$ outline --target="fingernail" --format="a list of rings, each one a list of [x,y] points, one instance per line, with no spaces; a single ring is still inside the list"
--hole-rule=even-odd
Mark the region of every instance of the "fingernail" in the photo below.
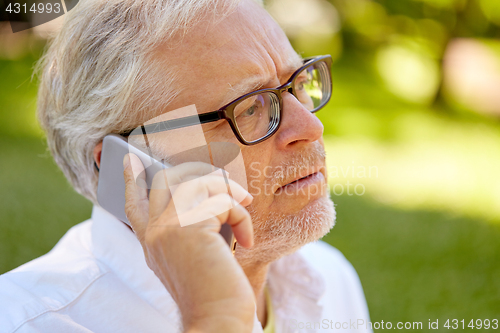
[[[123,162],[124,169],[127,169],[129,167],[130,163],[130,159],[128,154],[127,153],[124,157]]]

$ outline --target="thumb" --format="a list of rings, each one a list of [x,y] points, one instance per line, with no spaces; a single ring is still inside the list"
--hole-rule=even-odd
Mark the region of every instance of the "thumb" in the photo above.
[[[123,161],[124,169],[125,191],[125,212],[132,228],[139,239],[143,239],[144,234],[148,223],[149,209],[149,204],[147,188],[148,187],[140,185],[146,183],[144,168],[143,164],[137,156],[133,154],[126,154]]]

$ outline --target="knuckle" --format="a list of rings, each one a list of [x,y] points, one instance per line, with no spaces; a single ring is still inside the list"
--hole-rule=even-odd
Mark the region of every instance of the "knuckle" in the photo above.
[[[231,200],[231,196],[227,193],[220,193],[213,196],[209,199],[211,203],[212,204],[208,206],[210,207],[215,206],[226,205]]]

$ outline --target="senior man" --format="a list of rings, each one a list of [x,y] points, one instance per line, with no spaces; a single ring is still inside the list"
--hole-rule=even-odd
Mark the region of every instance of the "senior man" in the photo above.
[[[91,219],[72,228],[49,253],[0,277],[0,332],[263,332],[369,331],[367,307],[359,280],[353,268],[337,250],[318,240],[334,226],[335,212],[327,190],[322,125],[314,113],[328,101],[331,87],[330,58],[326,56],[303,60],[295,52],[283,32],[256,0],[236,0],[83,0],[69,13],[43,60],[39,96],[39,116],[54,158],[76,190],[95,204]],[[138,185],[134,171],[143,167],[135,155],[127,155],[124,161],[126,188],[126,212],[132,229],[99,206],[96,197],[103,138],[110,133],[124,134],[155,117],[194,104],[202,120],[202,130],[207,142],[227,142],[239,145],[250,185],[247,189],[231,180],[231,193],[220,193],[213,176],[198,182],[197,188],[183,188],[188,214],[225,206],[229,209],[191,227],[170,227],[178,222],[172,202],[172,193],[165,189],[145,189]],[[230,224],[239,245],[234,255],[218,232],[224,223]],[[238,203],[229,199],[239,193],[244,198]],[[317,87],[314,94],[305,88],[308,84]]]

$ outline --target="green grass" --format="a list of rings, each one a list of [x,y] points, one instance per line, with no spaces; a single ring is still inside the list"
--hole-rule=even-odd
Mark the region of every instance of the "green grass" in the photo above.
[[[421,321],[425,324],[429,319],[434,320],[458,319],[497,318],[500,310],[500,268],[498,264],[500,260],[500,226],[486,223],[482,221],[450,216],[442,213],[425,211],[404,211],[382,205],[366,197],[352,196],[334,197],[338,213],[337,225],[324,239],[342,251],[355,267],[362,282],[369,307],[372,321]]]

